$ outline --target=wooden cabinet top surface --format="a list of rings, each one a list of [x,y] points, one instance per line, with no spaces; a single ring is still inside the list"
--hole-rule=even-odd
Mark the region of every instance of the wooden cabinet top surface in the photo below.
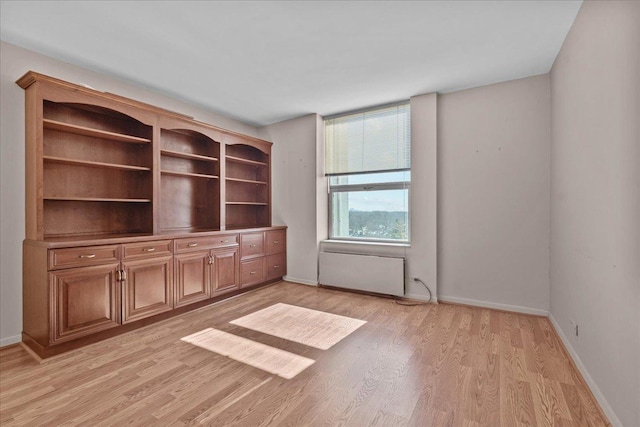
[[[170,233],[151,235],[153,234],[143,235],[139,234],[125,235],[99,236],[75,236],[38,240],[25,239],[24,243],[30,245],[51,248],[57,248],[74,247],[138,242],[154,241],[171,239],[190,238],[202,237],[228,234],[233,233],[248,233],[287,229],[287,226],[273,226],[265,227],[214,231],[200,232]]]

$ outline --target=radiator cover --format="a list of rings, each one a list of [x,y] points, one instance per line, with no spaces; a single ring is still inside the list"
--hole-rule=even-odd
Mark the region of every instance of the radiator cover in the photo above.
[[[405,275],[404,258],[399,258],[325,252],[319,252],[319,284],[383,294],[400,296],[404,296]]]

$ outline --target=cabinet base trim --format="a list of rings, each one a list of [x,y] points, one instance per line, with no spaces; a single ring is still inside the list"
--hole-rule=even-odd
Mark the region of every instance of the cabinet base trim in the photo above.
[[[176,316],[238,296],[281,281],[281,277],[276,279],[234,291],[186,306],[178,307],[172,310],[130,323],[96,333],[91,335],[55,345],[44,347],[23,331],[22,336],[22,341],[25,346],[29,347],[34,354],[38,362],[53,356],[73,350],[144,327],[165,319],[171,318]]]

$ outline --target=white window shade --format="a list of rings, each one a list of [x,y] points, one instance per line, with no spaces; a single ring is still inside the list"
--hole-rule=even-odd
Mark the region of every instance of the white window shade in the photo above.
[[[410,170],[410,107],[408,102],[399,105],[389,106],[352,114],[325,119],[325,153],[326,157],[325,168],[326,175],[341,175],[376,172]]]

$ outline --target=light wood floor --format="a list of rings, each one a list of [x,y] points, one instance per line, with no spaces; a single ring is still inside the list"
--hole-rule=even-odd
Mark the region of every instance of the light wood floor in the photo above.
[[[605,425],[596,404],[569,361],[550,323],[545,318],[443,304],[412,307],[398,306],[388,299],[291,284],[284,282],[69,353],[38,365],[19,345],[0,350],[0,425],[144,425],[178,426],[197,424],[217,425],[352,426],[517,426],[592,426]],[[279,302],[310,308],[368,321],[363,326],[326,351],[229,324],[230,321]],[[312,359],[316,362],[290,381],[184,342],[179,338],[211,327]]]

